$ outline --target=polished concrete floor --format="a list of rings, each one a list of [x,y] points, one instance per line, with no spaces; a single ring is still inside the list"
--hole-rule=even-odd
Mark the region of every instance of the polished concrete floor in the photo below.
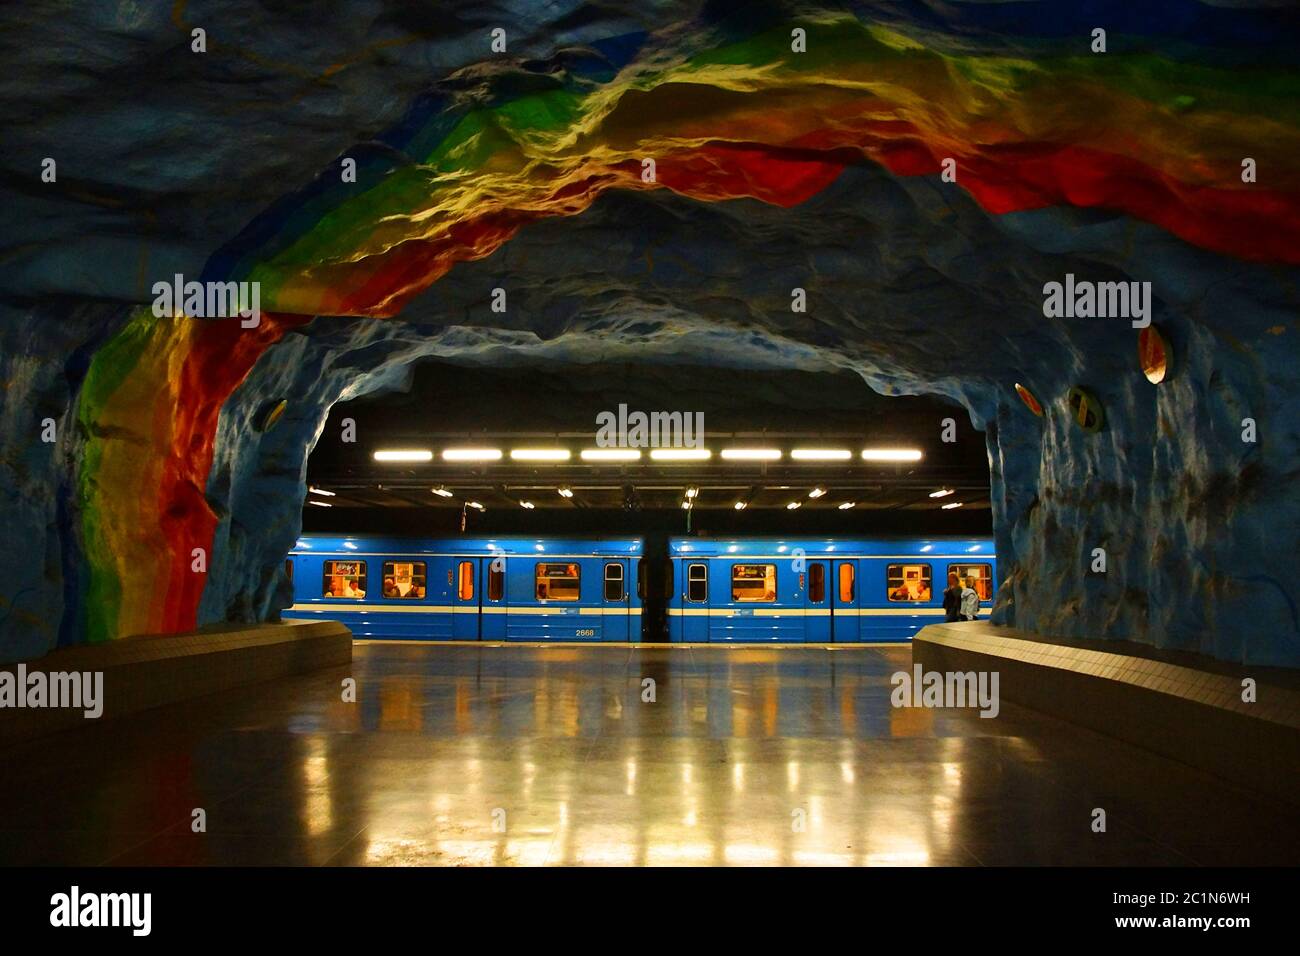
[[[995,720],[967,711],[891,708],[889,676],[912,663],[908,645],[864,648],[573,647],[358,644],[353,665],[65,732],[0,752],[0,864],[715,865],[1295,864],[1300,861],[1300,823],[1295,813],[1154,755],[1005,703]],[[343,702],[341,684],[350,674],[357,679],[357,703]],[[1106,810],[1107,832],[1092,832],[1094,808]],[[206,833],[192,832],[194,809],[206,812]],[[643,701],[646,678],[654,681],[655,701]]]

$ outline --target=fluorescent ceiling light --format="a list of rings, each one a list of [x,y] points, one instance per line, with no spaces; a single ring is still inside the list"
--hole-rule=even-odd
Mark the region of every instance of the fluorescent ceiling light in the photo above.
[[[947,504],[941,506],[942,510],[949,510],[959,508],[963,506],[963,502],[955,502]]]
[[[847,449],[813,448],[798,448],[791,451],[791,458],[797,461],[839,461],[851,459],[852,453]]]
[[[929,494],[929,498],[940,498],[948,496],[954,493],[954,489],[945,488],[941,488]]]
[[[442,455],[443,460],[451,462],[471,462],[499,460],[502,456],[501,450],[494,448],[449,448],[443,450]]]
[[[694,499],[698,494],[700,490],[696,487],[691,487],[686,489],[685,496],[689,499]]]
[[[681,507],[686,510],[690,510],[692,507],[692,503],[689,499],[682,502]]]
[[[808,497],[812,499],[820,498],[826,494],[826,490],[820,487],[816,487],[809,491]]]
[[[747,507],[747,503],[743,501],[736,501],[733,506],[735,510],[743,510]]]
[[[374,451],[372,458],[378,462],[424,462],[431,461],[433,457],[433,451],[425,449],[387,449]]]
[[[871,461],[902,462],[922,460],[923,454],[919,449],[894,448],[880,448],[872,449],[862,449],[861,456],[864,460]]]
[[[474,508],[481,511],[485,510],[483,505],[475,501],[469,501],[465,503],[469,507]]]
[[[439,487],[430,489],[432,493],[441,497],[452,497],[453,493],[452,491],[445,489],[445,487],[439,486]]]
[[[787,510],[795,510],[801,507],[802,502],[794,501],[787,504]]]
[[[839,510],[846,510],[854,508],[856,503],[854,502],[842,502],[838,507]]]
[[[336,496],[336,493],[323,489],[315,487],[309,487],[309,493],[315,494],[328,497],[332,497]]]
[[[779,460],[782,456],[782,451],[778,449],[760,448],[727,448],[720,451],[721,458],[725,460],[750,461],[760,461]]]
[[[697,461],[711,459],[712,452],[708,449],[682,449],[659,448],[651,450],[650,457],[657,461]]]
[[[636,449],[616,448],[598,448],[594,449],[584,449],[579,453],[583,461],[633,461],[641,459],[641,451]]]
[[[511,449],[510,456],[512,460],[525,461],[568,461],[572,455],[568,449],[560,448],[520,448],[522,449]]]
[[[571,499],[573,496],[572,490],[566,487],[562,487],[557,490],[559,495],[565,498]]]
[[[519,502],[521,507],[530,510],[536,508],[533,502],[524,500]]]
[[[312,500],[309,500],[307,503],[314,506],[327,508],[332,507],[332,504],[324,502]]]

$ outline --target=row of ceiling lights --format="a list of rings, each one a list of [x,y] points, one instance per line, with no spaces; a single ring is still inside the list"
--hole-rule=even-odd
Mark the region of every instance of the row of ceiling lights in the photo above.
[[[480,447],[445,448],[440,455],[443,461],[461,463],[481,463],[501,460],[505,454],[500,448]],[[569,462],[573,454],[568,448],[519,448],[510,450],[509,457],[515,461],[541,463]],[[777,461],[783,459],[785,452],[775,448],[739,447],[721,449],[718,457],[728,461]],[[642,457],[641,449],[625,448],[589,448],[580,450],[579,457],[586,462],[616,462],[639,461]],[[650,460],[668,462],[686,462],[710,460],[714,451],[706,448],[656,448],[649,451]],[[891,462],[912,462],[922,460],[923,451],[907,448],[865,448],[859,454],[864,461]],[[432,461],[435,453],[430,449],[380,449],[373,453],[374,461],[388,463],[422,463]],[[852,450],[845,448],[795,448],[790,451],[790,459],[797,461],[847,461],[853,458]]]

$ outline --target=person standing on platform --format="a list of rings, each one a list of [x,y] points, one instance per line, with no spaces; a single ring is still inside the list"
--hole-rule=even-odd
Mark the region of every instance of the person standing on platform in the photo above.
[[[956,572],[948,572],[948,586],[944,592],[943,599],[943,606],[945,613],[945,622],[956,622],[962,619],[961,614],[961,587]]]
[[[960,594],[960,609],[962,619],[972,621],[978,617],[981,604],[981,600],[977,591],[973,588],[972,579],[968,577],[965,581],[965,585]]]

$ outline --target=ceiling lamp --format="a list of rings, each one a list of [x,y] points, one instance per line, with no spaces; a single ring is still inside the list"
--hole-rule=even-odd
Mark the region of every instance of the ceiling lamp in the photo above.
[[[791,459],[798,461],[843,461],[851,459],[852,453],[847,449],[813,448],[798,448],[791,451]]]
[[[372,456],[374,461],[379,462],[427,462],[433,459],[433,451],[425,449],[387,449],[375,451]]]
[[[780,449],[758,448],[727,448],[720,451],[720,457],[725,460],[744,461],[768,461],[781,459],[782,453]]]
[[[535,508],[535,504],[530,501],[522,500],[519,503],[524,509],[531,510]]]
[[[572,490],[567,487],[562,487],[557,489],[559,495],[567,499],[571,499],[573,496]]]
[[[802,502],[796,501],[792,501],[786,505],[788,510],[795,510],[801,507]]]
[[[862,449],[861,456],[865,461],[898,462],[920,461],[924,454],[919,449],[894,448],[884,448],[872,449]]]
[[[948,496],[954,493],[955,489],[945,488],[941,488],[929,494],[929,498],[940,498]]]
[[[851,502],[842,502],[838,507],[839,510],[846,510],[854,508],[857,502]]]
[[[580,453],[581,459],[585,461],[635,461],[641,459],[641,451],[637,449],[615,448],[598,448],[594,449],[583,449]]]
[[[328,497],[332,497],[336,496],[336,493],[323,489],[315,487],[309,487],[309,493]]]
[[[816,499],[826,495],[826,490],[820,487],[816,487],[809,491],[808,497],[811,499]]]
[[[502,450],[495,448],[447,448],[442,453],[443,460],[450,462],[471,462],[494,461],[499,460],[502,456]]]
[[[688,449],[658,448],[651,450],[650,456],[652,460],[669,462],[709,460],[713,453],[708,449]]]
[[[524,461],[555,462],[568,461],[572,455],[568,449],[560,448],[522,448],[511,450],[510,454],[511,460]]]
[[[736,501],[733,506],[734,509],[738,511],[743,510],[747,507],[747,502],[743,501]]]
[[[942,510],[950,510],[962,507],[964,503],[960,502],[955,502],[947,504],[941,506]]]

